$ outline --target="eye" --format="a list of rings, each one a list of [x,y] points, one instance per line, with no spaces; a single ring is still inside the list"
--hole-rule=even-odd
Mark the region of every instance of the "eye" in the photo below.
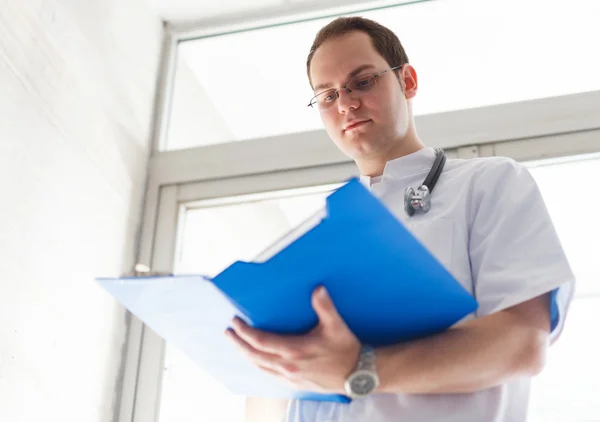
[[[350,89],[359,90],[366,90],[370,89],[373,85],[375,79],[372,75],[368,75],[366,76],[358,77],[358,78],[352,81],[352,88]]]
[[[325,103],[329,103],[333,101],[337,98],[336,92],[334,91],[328,91],[320,95],[320,97],[321,101]]]

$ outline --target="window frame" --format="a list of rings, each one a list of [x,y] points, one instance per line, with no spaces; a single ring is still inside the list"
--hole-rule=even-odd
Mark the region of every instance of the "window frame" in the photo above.
[[[324,130],[320,130],[171,151],[162,151],[168,124],[166,120],[173,90],[173,79],[178,43],[198,33],[217,32],[216,25],[207,29],[166,25],[161,62],[161,74],[157,89],[152,147],[148,173],[144,210],[138,241],[137,261],[159,271],[172,271],[177,250],[181,217],[194,202],[212,199],[334,184],[358,175],[356,166],[333,145]],[[600,103],[600,91],[419,116],[415,120],[420,136],[429,146],[444,148],[448,156],[462,158],[501,155],[520,161],[529,161],[600,152],[600,113],[594,111]],[[165,349],[165,342],[135,317],[130,315],[123,366],[123,379],[117,402],[118,422],[158,422]],[[234,26],[245,25],[236,19],[229,23]],[[279,21],[291,21],[274,13]]]

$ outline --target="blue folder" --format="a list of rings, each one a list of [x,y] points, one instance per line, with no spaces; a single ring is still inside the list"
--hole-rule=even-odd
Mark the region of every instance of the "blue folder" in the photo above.
[[[160,277],[99,278],[98,282],[124,306],[167,341],[177,347],[232,392],[239,395],[307,400],[350,402],[349,397],[293,390],[253,366],[223,334],[234,316],[239,316],[256,328],[282,334],[300,334],[308,332],[317,324],[317,317],[311,305],[311,294],[318,285],[325,285],[343,320],[361,341],[377,347],[403,342],[443,331],[477,309],[477,302],[380,201],[357,179],[352,179],[328,196],[325,215],[318,223],[263,262],[236,262],[211,279],[197,275],[179,275]]]

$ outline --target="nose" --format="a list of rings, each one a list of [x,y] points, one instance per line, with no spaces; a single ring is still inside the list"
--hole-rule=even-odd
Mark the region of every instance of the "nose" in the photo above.
[[[360,101],[352,96],[347,89],[343,88],[338,90],[338,97],[337,101],[338,109],[339,113],[344,114],[348,112],[351,109],[355,110],[360,107]]]

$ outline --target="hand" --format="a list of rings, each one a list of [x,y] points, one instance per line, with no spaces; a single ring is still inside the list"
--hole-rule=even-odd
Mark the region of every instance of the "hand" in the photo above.
[[[345,394],[344,384],[347,377],[354,369],[358,359],[361,347],[360,343],[341,318],[324,287],[320,287],[313,292],[312,305],[319,319],[318,325],[308,334],[299,336],[287,336],[268,333],[251,327],[239,318],[233,320],[233,329],[228,329],[226,333],[249,359],[258,367],[296,389],[328,394]]]

